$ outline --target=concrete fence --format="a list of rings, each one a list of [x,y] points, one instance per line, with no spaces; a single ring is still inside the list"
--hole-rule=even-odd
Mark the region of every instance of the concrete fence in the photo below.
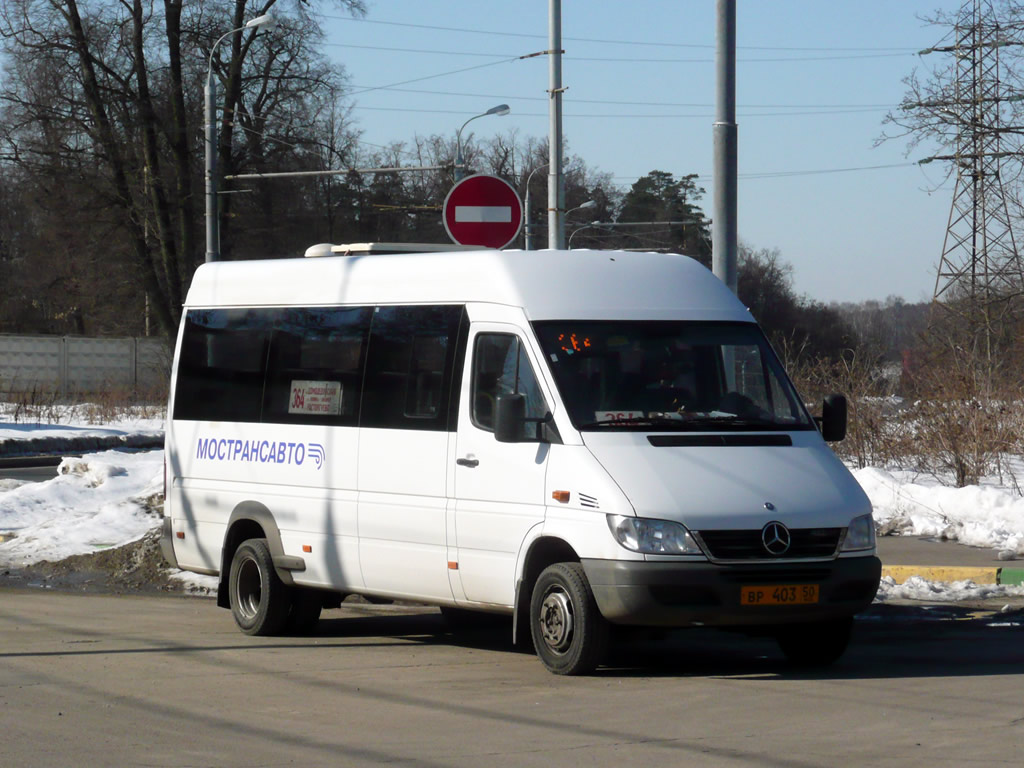
[[[63,398],[117,391],[139,396],[160,395],[166,392],[172,355],[162,338],[106,338],[66,336],[37,336],[0,334],[0,397],[32,392],[51,394]]]

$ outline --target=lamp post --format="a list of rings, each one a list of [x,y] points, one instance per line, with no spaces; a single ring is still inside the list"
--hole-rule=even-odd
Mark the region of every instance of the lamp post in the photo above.
[[[534,240],[533,225],[531,221],[531,201],[530,184],[535,173],[543,168],[549,167],[547,163],[534,168],[528,176],[525,194],[524,220],[525,240],[525,250],[529,251],[534,249]]]
[[[595,200],[588,200],[580,205],[566,211],[564,217],[564,221],[568,220],[569,215],[576,211],[595,208],[597,204]],[[566,245],[567,249],[571,250],[571,235],[568,244]],[[587,225],[579,229],[582,229],[593,225]],[[580,230],[576,230],[571,234],[575,234],[575,232]],[[598,222],[594,222],[591,224],[595,224]]]
[[[212,262],[220,260],[218,207],[217,198],[216,157],[217,142],[216,131],[216,84],[213,78],[212,63],[216,48],[224,39],[235,33],[260,26],[272,27],[276,22],[270,14],[264,14],[248,21],[244,26],[230,31],[218,38],[211,48],[208,65],[208,74],[204,90],[205,154],[205,211],[206,233],[206,262]]]
[[[567,210],[565,214],[566,218],[572,213],[578,210],[590,209],[596,207],[597,203],[595,200],[588,200],[580,205],[571,209]]]
[[[572,239],[577,233],[588,229],[601,228],[605,226],[602,222],[595,221],[584,225],[573,230],[568,239],[567,246],[567,250],[572,250]]]
[[[464,166],[461,139],[461,133],[468,123],[478,118],[493,115],[503,116],[510,113],[510,107],[506,104],[500,104],[489,109],[485,112],[474,116],[464,122],[457,132],[457,154],[455,168],[455,182],[461,181],[467,175]]]

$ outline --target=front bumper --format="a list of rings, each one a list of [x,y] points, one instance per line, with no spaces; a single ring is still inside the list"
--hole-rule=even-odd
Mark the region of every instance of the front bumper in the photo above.
[[[582,563],[602,615],[612,623],[641,626],[747,626],[816,621],[851,616],[869,606],[877,592],[881,571],[881,561],[875,556],[841,558],[824,562],[723,565],[701,562],[647,562],[583,559]],[[805,605],[744,606],[740,604],[740,588],[765,585],[800,585],[819,584],[819,603]]]

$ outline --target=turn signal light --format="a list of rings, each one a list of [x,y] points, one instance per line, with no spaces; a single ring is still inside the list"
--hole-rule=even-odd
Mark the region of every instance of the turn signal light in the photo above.
[[[311,553],[312,549],[311,545],[302,545],[302,551],[306,553]]]
[[[552,498],[557,501],[561,503],[568,503],[571,495],[569,491],[561,490],[557,490],[552,493]]]

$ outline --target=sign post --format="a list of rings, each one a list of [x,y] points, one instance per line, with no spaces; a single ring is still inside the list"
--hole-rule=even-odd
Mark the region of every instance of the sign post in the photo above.
[[[488,248],[504,248],[516,239],[522,224],[523,207],[516,191],[510,184],[497,176],[478,174],[465,178],[453,186],[445,199],[442,218],[446,231],[453,242],[463,245],[476,245]]]

